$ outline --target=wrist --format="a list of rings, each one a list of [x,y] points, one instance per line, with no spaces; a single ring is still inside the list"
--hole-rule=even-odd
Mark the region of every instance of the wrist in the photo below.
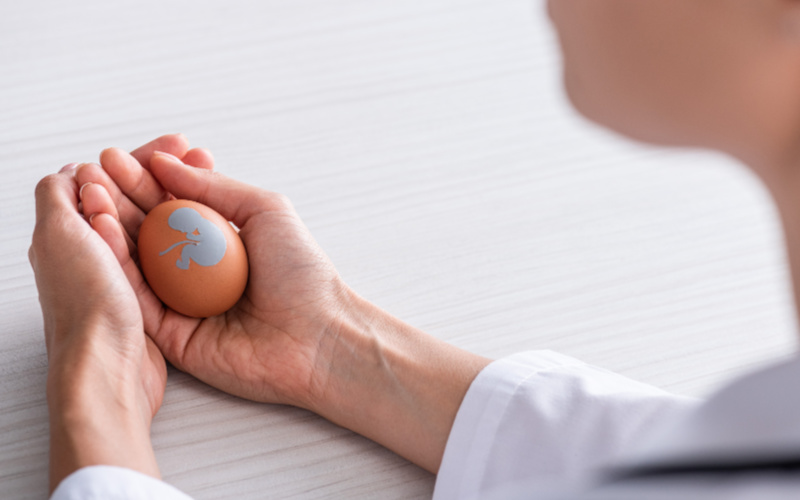
[[[142,395],[143,389],[139,376],[140,360],[120,354],[117,348],[108,344],[101,334],[96,334],[97,329],[89,326],[75,329],[63,336],[49,352],[47,383],[47,399],[49,408],[53,411],[67,415],[75,415],[90,414],[101,405],[105,413],[130,416],[143,421],[148,425],[153,416]]]
[[[63,479],[81,468],[97,465],[108,465],[122,467],[138,471],[156,478],[160,477],[149,434],[149,424],[131,413],[116,414],[108,411],[98,404],[93,410],[88,412],[74,407],[64,411],[50,408],[50,492],[54,490]]]
[[[139,378],[136,361],[123,356],[103,342],[89,327],[65,333],[51,349],[47,382],[47,397],[50,425],[50,485],[52,490],[67,476],[78,469],[93,465],[112,465],[129,468],[155,477],[159,475],[150,439],[150,427],[152,415]]]
[[[490,360],[459,349],[435,338],[403,322],[351,292],[345,308],[329,334],[318,372],[324,373],[309,409],[336,423],[368,437],[432,472],[437,472],[453,421],[471,382]]]

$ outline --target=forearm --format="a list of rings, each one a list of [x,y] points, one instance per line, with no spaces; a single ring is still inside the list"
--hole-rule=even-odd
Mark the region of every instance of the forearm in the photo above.
[[[325,356],[328,376],[320,396],[311,408],[326,418],[375,441],[431,472],[438,471],[451,427],[464,396],[475,377],[491,361],[450,345],[406,324],[377,307],[358,297],[353,297],[351,307],[340,319]]]

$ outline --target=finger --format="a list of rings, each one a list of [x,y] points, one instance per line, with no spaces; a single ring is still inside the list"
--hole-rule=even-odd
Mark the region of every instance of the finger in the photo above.
[[[118,216],[116,207],[106,189],[101,184],[91,183],[82,184],[79,190],[79,198],[82,204],[82,211],[85,217],[89,218],[93,215],[99,213],[105,213],[111,215],[118,221]]]
[[[65,232],[71,234],[80,231],[85,223],[78,213],[78,187],[73,177],[68,173],[50,174],[37,184],[35,192],[36,220],[29,256],[33,268],[37,270],[39,263],[39,256],[47,259],[51,248],[58,246]]]
[[[107,191],[100,184],[88,183],[80,187],[79,196],[81,202],[83,215],[89,220],[96,214],[107,214],[111,216],[120,224],[116,207]],[[122,230],[127,250],[138,263],[138,255],[136,252],[136,246],[126,231]]]
[[[145,331],[149,333],[158,331],[165,312],[164,306],[154,293],[145,280],[138,267],[128,250],[124,237],[124,233],[118,222],[109,214],[100,213],[91,218],[91,225],[112,250],[137,297],[142,314]]]
[[[214,166],[214,158],[210,151],[204,148],[192,148],[180,159],[186,164],[198,168],[213,170]]]
[[[172,198],[169,194],[154,178],[149,171],[142,167],[137,159],[130,154],[118,148],[110,148],[103,151],[100,156],[100,161],[103,169],[116,184],[121,192],[145,214],[157,205]]]
[[[111,177],[105,172],[101,166],[93,163],[89,163],[78,167],[75,174],[75,178],[79,186],[89,183],[93,183],[101,185],[107,192],[110,196],[116,208],[119,220],[133,241],[138,237],[138,231],[145,216],[144,212],[127,197],[120,189]]]
[[[130,255],[125,237],[124,232],[120,226],[119,221],[110,214],[101,212],[99,213],[94,213],[89,219],[91,226],[103,239],[112,251],[119,262],[122,264],[130,259]]]
[[[169,191],[179,198],[194,200],[207,205],[241,228],[251,216],[266,211],[282,211],[291,210],[291,205],[285,197],[277,193],[269,192],[232,179],[213,171],[191,168],[173,156],[156,152],[151,160],[151,171],[159,182]]]
[[[47,176],[38,183],[35,190],[36,221],[29,253],[29,258],[41,296],[47,295],[47,291],[58,293],[61,289],[52,285],[59,282],[60,275],[59,271],[64,269],[64,254],[59,253],[65,243],[80,237],[81,231],[87,232],[89,228],[78,212],[78,189],[74,179],[70,173],[60,173]],[[49,357],[53,347],[53,329],[48,327],[46,319],[44,333]],[[45,302],[42,302],[43,312],[45,312]],[[56,273],[52,273],[55,267]]]
[[[37,184],[35,192],[36,208],[36,216],[37,224],[52,216],[54,214],[67,209],[77,212],[78,202],[78,187],[74,179],[67,173],[61,173],[57,174],[52,174],[44,178]]]
[[[75,162],[64,165],[59,171],[59,173],[70,172],[77,168],[80,164]]]
[[[132,151],[131,154],[140,164],[144,169],[149,169],[149,161],[155,151],[163,151],[181,158],[185,155],[189,147],[188,139],[182,134],[169,134],[160,137]]]

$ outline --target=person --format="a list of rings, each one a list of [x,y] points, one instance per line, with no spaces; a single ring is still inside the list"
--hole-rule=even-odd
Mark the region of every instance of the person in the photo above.
[[[149,437],[150,424],[162,401],[166,379],[165,360],[220,390],[251,400],[300,406],[366,436],[437,475],[434,498],[654,499],[667,498],[793,498],[800,494],[800,399],[793,395],[800,380],[800,359],[794,358],[735,381],[702,403],[679,397],[555,353],[537,350],[492,361],[441,342],[379,309],[346,286],[284,196],[252,187],[214,172],[210,152],[189,148],[184,136],[169,134],[128,154],[116,148],[103,151],[98,164],[71,165],[39,182],[36,192],[37,217],[30,254],[40,295],[49,363],[47,394],[51,423],[50,479],[54,498],[188,498],[161,481]],[[654,144],[714,148],[743,161],[768,188],[782,216],[795,291],[800,284],[800,76],[800,3],[794,0],[671,0],[665,3],[636,0],[551,0],[547,6],[562,48],[564,84],[572,104],[588,118],[629,137]],[[136,232],[147,210],[172,196],[204,202],[235,223],[249,252],[251,275],[244,298],[225,315],[200,320],[182,316],[162,306],[143,280],[135,259]]]

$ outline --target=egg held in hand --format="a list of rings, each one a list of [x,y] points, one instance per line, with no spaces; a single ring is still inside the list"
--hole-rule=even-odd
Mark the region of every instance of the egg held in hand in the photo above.
[[[153,291],[165,305],[184,315],[201,318],[219,315],[234,306],[244,292],[247,283],[249,267],[245,247],[236,230],[218,213],[205,205],[187,200],[171,200],[157,206],[148,213],[141,226],[138,238],[138,248],[140,264],[145,278]]]

